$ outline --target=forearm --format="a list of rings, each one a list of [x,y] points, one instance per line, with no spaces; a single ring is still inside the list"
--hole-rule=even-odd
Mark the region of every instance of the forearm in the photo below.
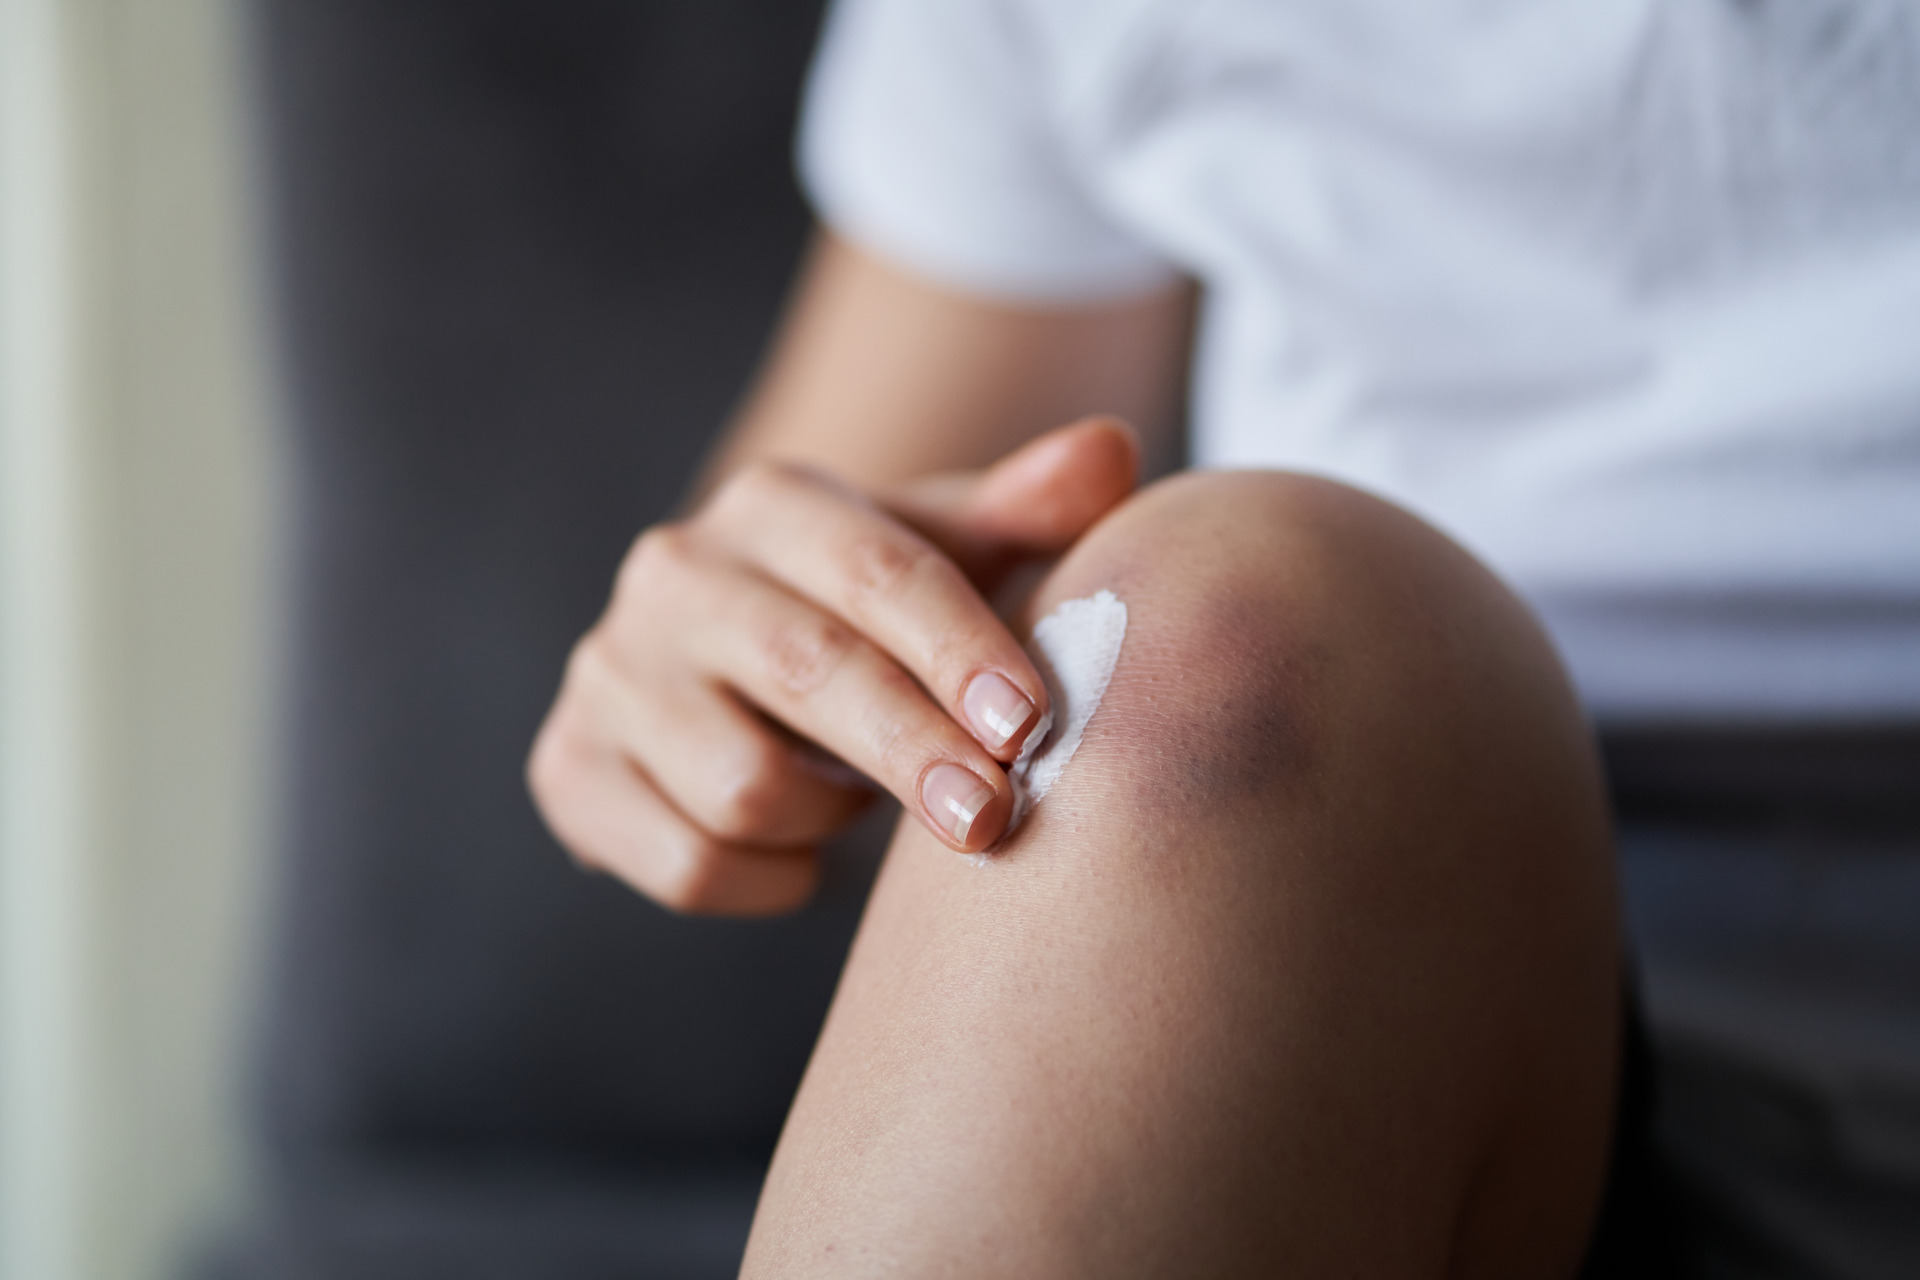
[[[1043,431],[1091,412],[1125,417],[1141,434],[1149,460],[1171,459],[1189,341],[1193,290],[1182,284],[1145,297],[1074,307],[1025,307],[981,301],[917,279],[825,233],[815,243],[759,377],[704,474],[702,490],[747,460],[775,458],[811,464],[863,487],[889,485],[931,472],[982,467]]]

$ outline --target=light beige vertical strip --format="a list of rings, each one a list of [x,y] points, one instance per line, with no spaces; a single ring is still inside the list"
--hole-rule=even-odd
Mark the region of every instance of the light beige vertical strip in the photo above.
[[[237,1109],[243,1053],[241,1018],[257,972],[253,926],[266,812],[271,579],[277,541],[272,507],[272,435],[263,407],[247,212],[243,106],[234,5],[223,0],[67,0],[85,19],[84,87],[96,135],[84,191],[97,211],[88,221],[93,354],[101,538],[97,616],[110,717],[99,768],[113,802],[102,810],[96,921],[102,1125],[95,1127],[93,1196],[110,1210],[91,1225],[89,1274],[104,1280],[146,1280],[232,1216],[246,1186]]]
[[[237,1107],[242,1011],[255,973],[253,925],[265,824],[274,522],[272,433],[262,412],[234,16],[227,0],[0,0],[0,1280],[166,1280],[245,1196]]]
[[[87,868],[83,581],[78,408],[76,404],[76,266],[72,241],[74,146],[67,53],[56,0],[0,0],[0,1276],[8,1280],[79,1280],[84,1191],[86,1035],[84,904]]]

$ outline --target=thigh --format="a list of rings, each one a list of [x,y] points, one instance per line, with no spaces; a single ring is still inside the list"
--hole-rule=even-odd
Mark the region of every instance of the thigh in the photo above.
[[[746,1274],[1301,1275],[1571,1274],[1588,1232],[1604,1168],[1614,1086],[1618,959],[1611,873],[1598,776],[1580,717],[1548,647],[1512,597],[1458,549],[1400,511],[1323,481],[1244,475],[1183,477],[1145,492],[1090,535],[1041,587],[1032,612],[1106,588],[1128,603],[1129,627],[1106,699],[1057,787],[985,866],[950,855],[908,823],[898,832],[771,1171],[749,1251]]]

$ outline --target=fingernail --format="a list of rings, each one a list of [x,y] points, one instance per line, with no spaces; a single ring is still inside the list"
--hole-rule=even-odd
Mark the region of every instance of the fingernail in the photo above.
[[[1034,707],[1010,682],[990,670],[977,675],[969,684],[963,697],[963,709],[982,743],[991,750],[1002,746],[1030,721],[1034,714]]]
[[[942,764],[929,771],[922,785],[922,798],[926,810],[957,844],[964,845],[977,816],[994,797],[994,791],[969,771],[953,764]]]

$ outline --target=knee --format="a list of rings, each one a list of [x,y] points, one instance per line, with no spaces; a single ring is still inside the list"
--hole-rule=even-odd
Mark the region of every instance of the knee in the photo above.
[[[1053,572],[1030,605],[1035,618],[1063,600],[1110,588],[1129,606],[1128,633],[1110,688],[1085,741],[1084,787],[1124,788],[1126,795],[1104,797],[1141,817],[1268,813],[1283,806],[1293,818],[1322,809],[1415,823],[1478,814],[1604,844],[1603,802],[1585,724],[1552,649],[1522,603],[1468,553],[1410,514],[1344,485],[1280,472],[1187,473],[1144,490],[1092,531]]]

